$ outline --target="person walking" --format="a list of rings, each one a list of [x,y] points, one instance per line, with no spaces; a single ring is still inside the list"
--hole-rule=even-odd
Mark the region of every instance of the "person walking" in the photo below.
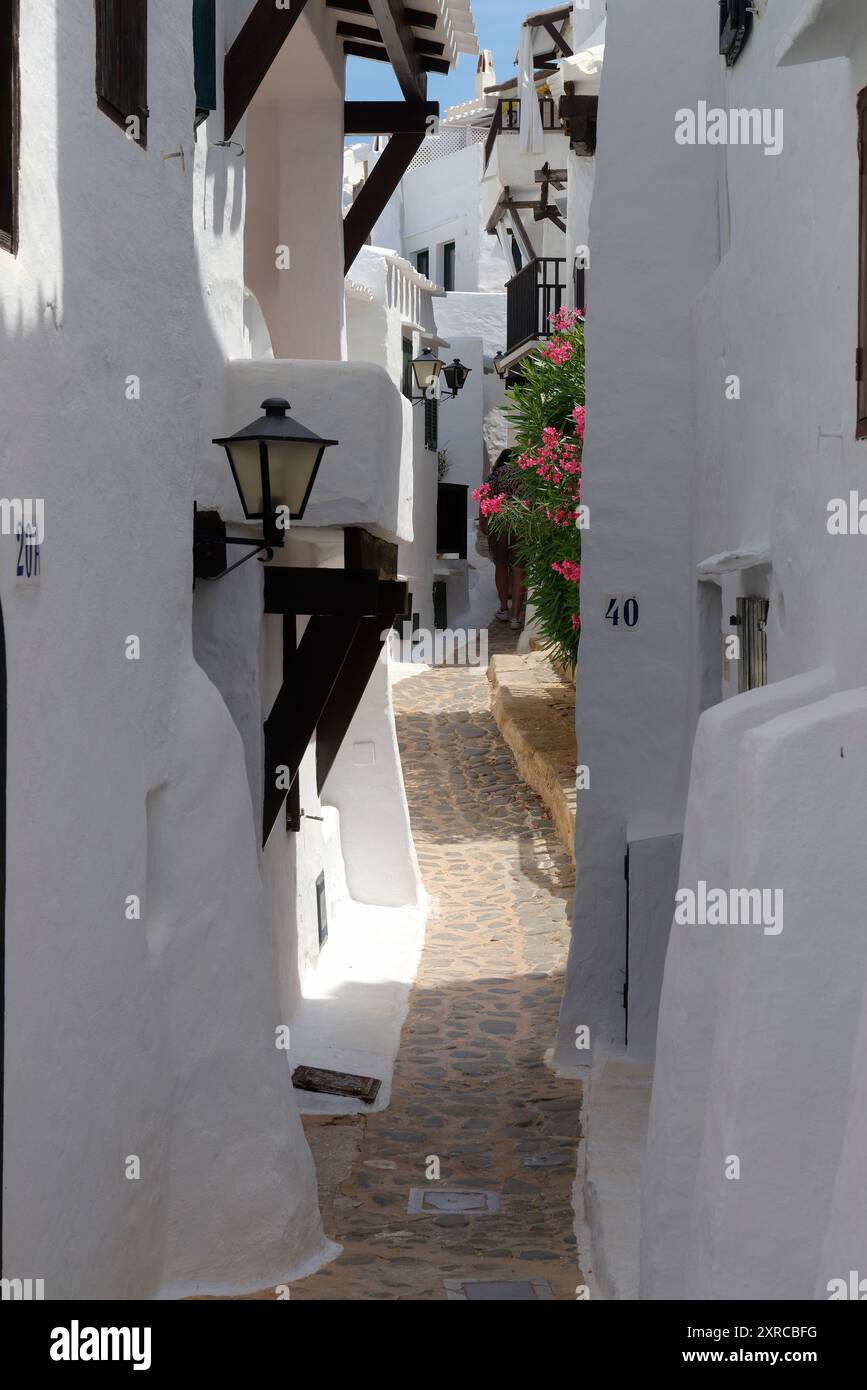
[[[498,535],[490,535],[488,527],[488,518],[480,513],[479,529],[488,540],[490,555],[495,567],[495,581],[500,605],[495,615],[498,621],[509,622],[512,630],[519,631],[524,601],[524,575],[517,547],[517,536],[511,531]],[[492,493],[513,497],[516,492],[515,485],[509,480],[505,470],[512,456],[511,449],[505,449],[500,454],[487,481]]]

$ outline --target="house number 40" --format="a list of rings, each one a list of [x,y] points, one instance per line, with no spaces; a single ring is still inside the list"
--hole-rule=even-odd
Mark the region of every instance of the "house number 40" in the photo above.
[[[605,621],[615,631],[633,630],[637,627],[639,620],[639,601],[635,595],[627,593],[607,596],[606,603]]]

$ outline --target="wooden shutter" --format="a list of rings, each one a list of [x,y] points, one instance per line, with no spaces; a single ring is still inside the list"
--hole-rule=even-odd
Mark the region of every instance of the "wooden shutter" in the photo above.
[[[767,625],[769,602],[761,597],[748,596],[736,599],[737,614],[736,621],[740,634],[739,694],[768,684],[767,657]]]
[[[19,107],[18,72],[18,0],[0,0],[0,247],[14,254],[17,248],[17,202]]]
[[[438,447],[438,425],[439,403],[437,399],[425,398],[425,446],[428,450],[435,451]]]
[[[405,337],[402,340],[402,392],[407,399],[412,400],[414,379],[413,368],[413,345],[412,340]]]
[[[216,110],[216,15],[215,0],[194,0],[193,15],[194,57],[194,73],[197,114]]]
[[[859,149],[859,279],[858,338],[856,361],[857,396],[857,439],[867,438],[867,88],[858,97]]]
[[[99,108],[125,129],[129,116],[137,116],[140,122],[141,144],[146,147],[147,123],[147,0],[96,0],[96,82]]]

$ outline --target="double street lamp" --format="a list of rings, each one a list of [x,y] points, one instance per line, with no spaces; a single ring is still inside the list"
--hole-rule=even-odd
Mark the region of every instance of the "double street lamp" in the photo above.
[[[447,365],[433,353],[432,348],[425,348],[418,358],[413,359],[412,366],[416,382],[422,394],[415,401],[439,399],[441,377],[445,382],[451,398],[455,398],[465,385],[472,369],[467,367],[456,357],[452,363]]]

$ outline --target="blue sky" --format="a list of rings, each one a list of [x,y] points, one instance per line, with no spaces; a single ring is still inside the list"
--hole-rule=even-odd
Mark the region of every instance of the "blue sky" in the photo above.
[[[498,82],[515,75],[513,62],[518,47],[520,22],[534,7],[525,0],[474,0],[472,5],[480,47],[493,50]],[[391,68],[387,64],[349,57],[347,61],[347,97],[351,100],[400,100],[401,93]],[[429,99],[439,101],[441,109],[468,99],[473,96],[477,61],[474,55],[461,55],[457,69],[447,77],[431,74],[428,81]]]

